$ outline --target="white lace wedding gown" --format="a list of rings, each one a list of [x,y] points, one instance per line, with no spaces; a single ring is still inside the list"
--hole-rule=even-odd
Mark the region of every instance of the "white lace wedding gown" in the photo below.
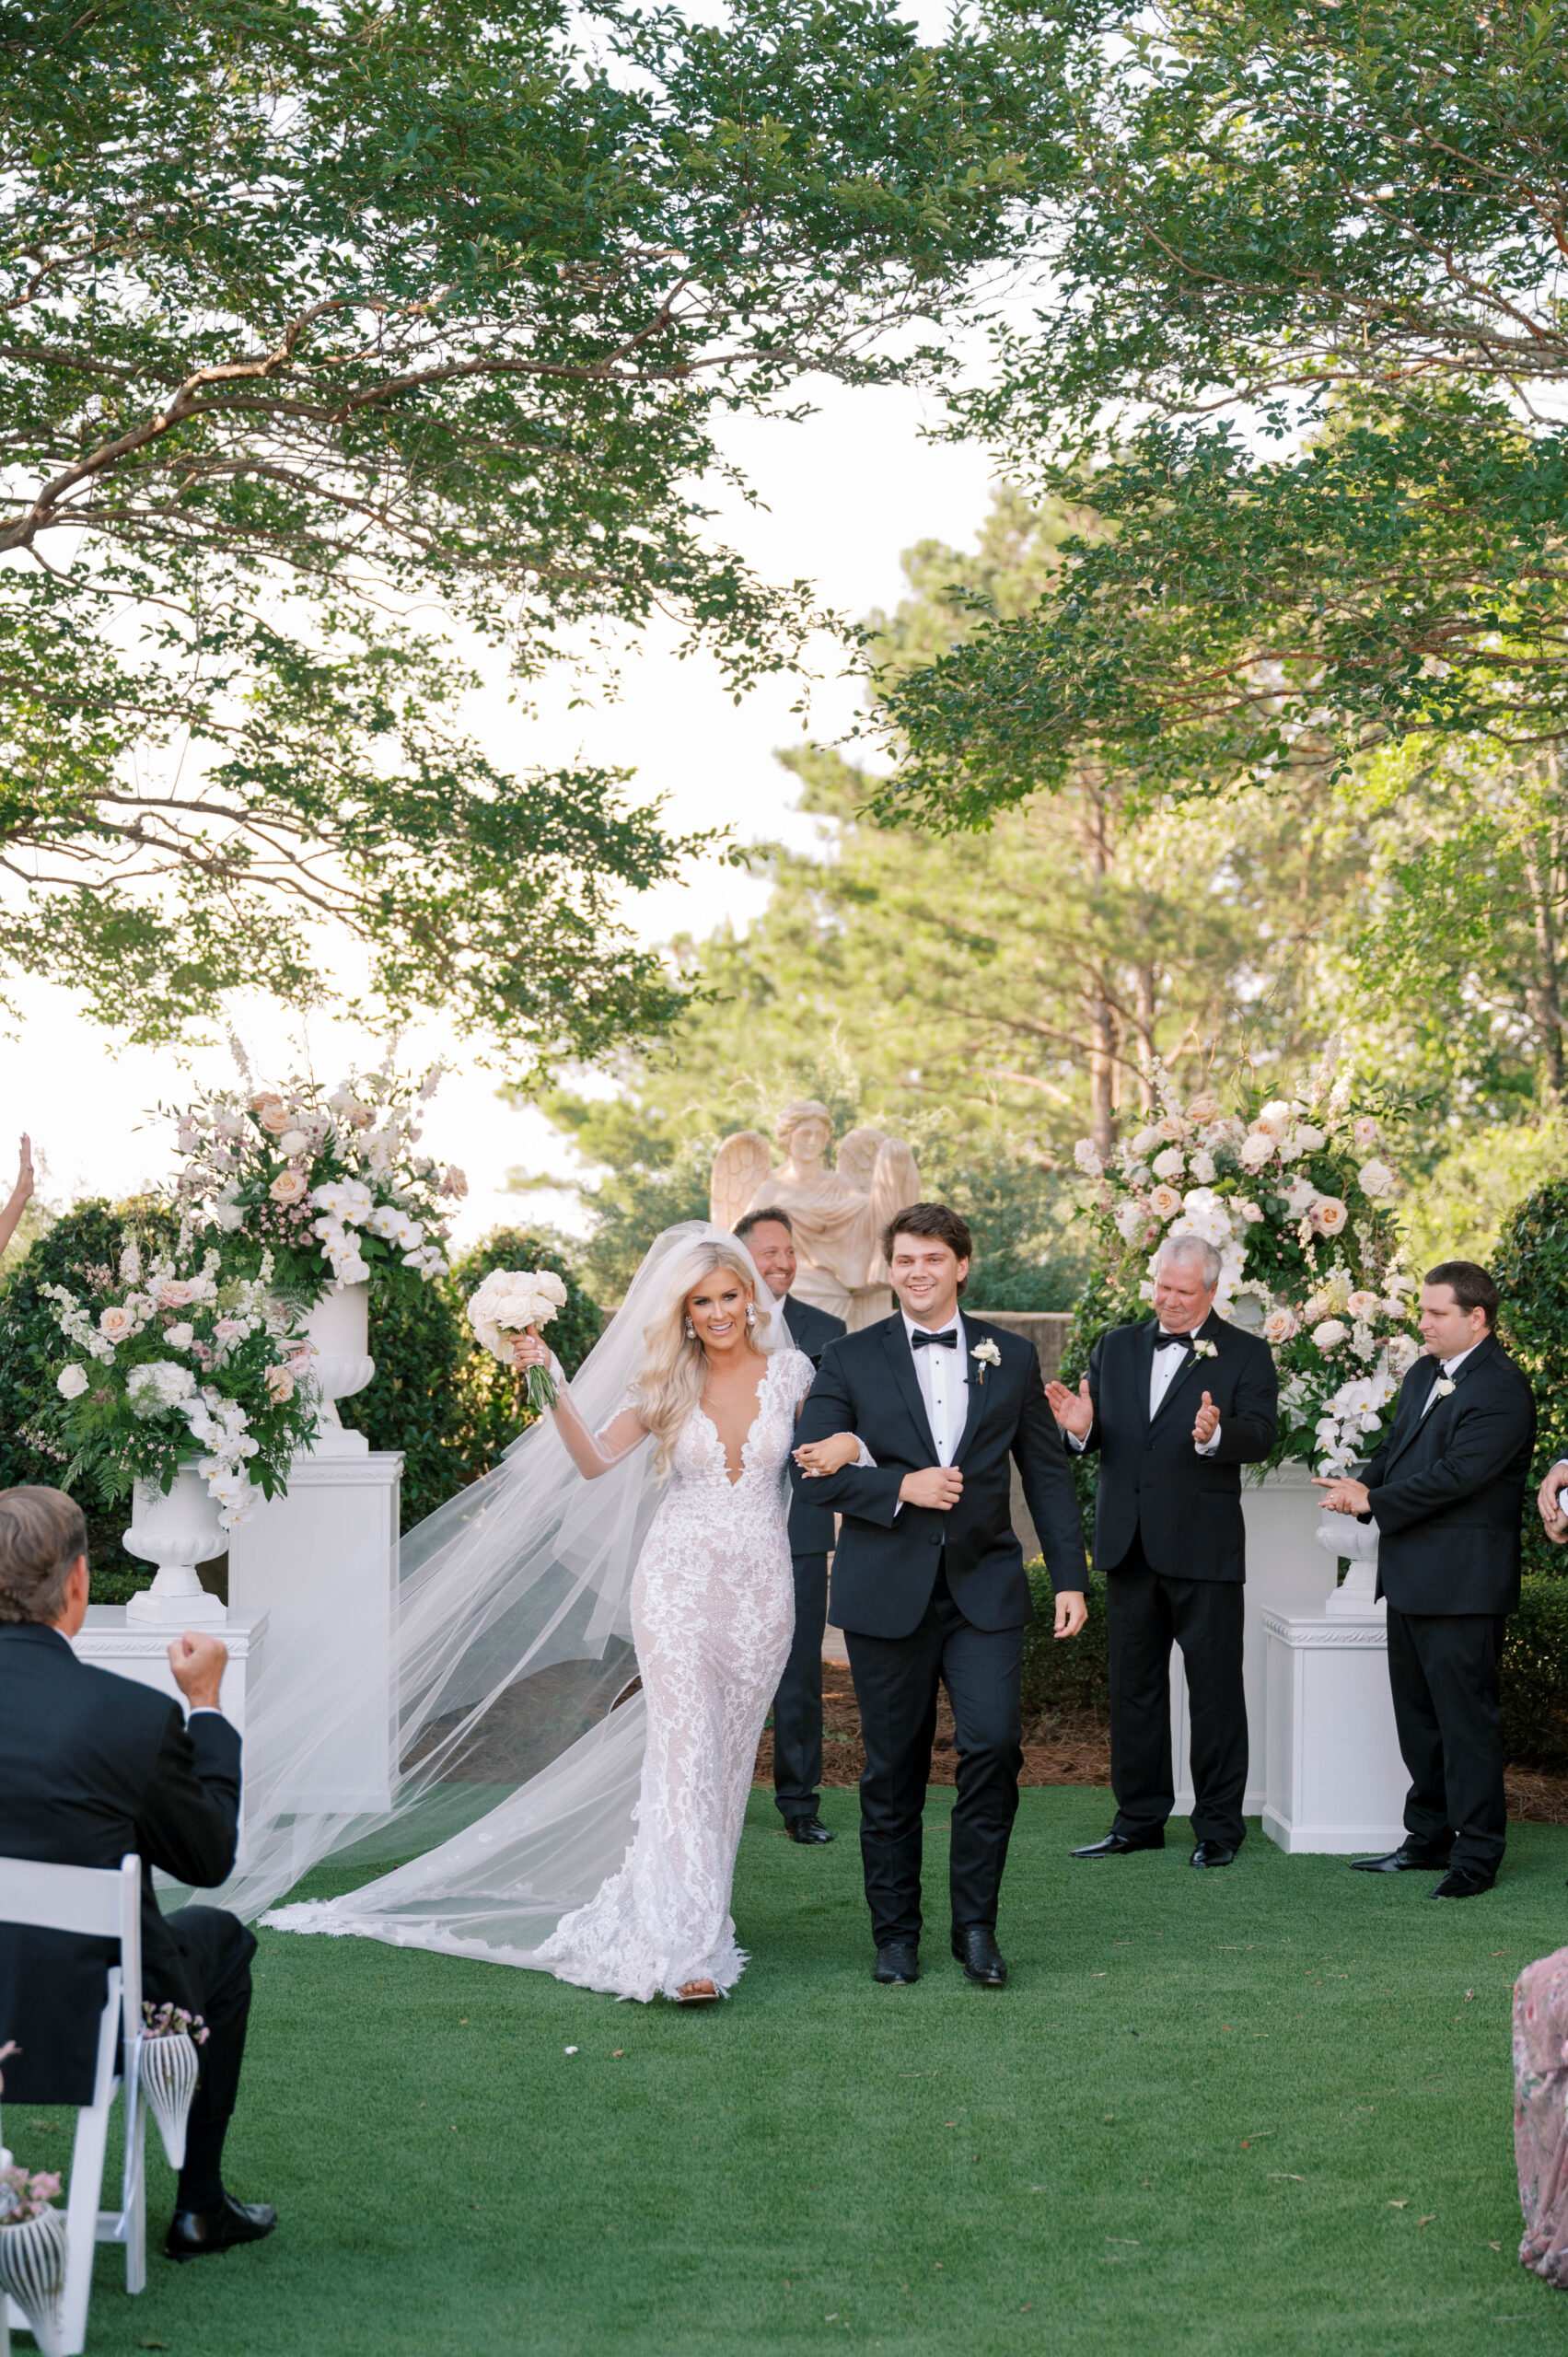
[[[725,1991],[736,1983],[745,1964],[729,1910],[734,1867],[761,1733],[791,1647],[795,1591],[787,1530],[787,1467],[798,1406],[813,1379],[811,1362],[796,1351],[782,1349],[768,1358],[738,1479],[731,1483],[717,1431],[703,1409],[694,1408],[674,1446],[668,1486],[639,1559],[631,1596],[632,1627],[648,1719],[634,1840],[620,1869],[535,1952],[538,1965],[579,1986],[645,2001],[704,1978]]]

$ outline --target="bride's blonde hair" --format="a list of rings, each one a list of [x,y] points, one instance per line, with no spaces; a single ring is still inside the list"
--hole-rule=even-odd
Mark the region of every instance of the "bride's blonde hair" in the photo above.
[[[676,1439],[706,1387],[707,1358],[700,1338],[687,1331],[686,1302],[691,1294],[707,1277],[721,1270],[732,1272],[742,1285],[751,1314],[747,1319],[749,1332],[756,1309],[756,1278],[743,1248],[709,1241],[695,1245],[672,1265],[663,1308],[644,1329],[645,1357],[632,1387],[645,1426],[656,1438],[656,1468],[661,1476],[668,1473]]]

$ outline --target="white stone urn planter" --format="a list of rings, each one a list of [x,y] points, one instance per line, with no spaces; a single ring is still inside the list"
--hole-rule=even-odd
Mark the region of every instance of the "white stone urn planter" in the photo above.
[[[311,1308],[304,1329],[315,1351],[308,1380],[320,1401],[317,1434],[308,1454],[314,1457],[357,1456],[369,1452],[367,1436],[343,1426],[336,1403],[365,1389],[375,1376],[375,1362],[368,1353],[368,1283],[362,1282],[328,1293]]]
[[[152,1587],[131,1597],[125,1607],[128,1623],[155,1623],[174,1628],[217,1627],[226,1620],[226,1608],[221,1599],[203,1590],[196,1566],[225,1552],[226,1540],[218,1509],[193,1461],[181,1466],[168,1492],[163,1492],[156,1480],[136,1480],[133,1492],[133,1522],[122,1536],[128,1552],[158,1566]]]
[[[0,2225],[0,2319],[3,2316],[6,2294],[22,2310],[42,2357],[60,2357],[63,2334],[62,2308],[68,2249],[65,2212],[50,2206],[35,2218]]]

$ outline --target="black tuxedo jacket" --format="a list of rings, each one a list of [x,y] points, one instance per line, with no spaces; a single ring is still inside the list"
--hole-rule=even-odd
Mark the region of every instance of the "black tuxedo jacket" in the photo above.
[[[1267,1458],[1277,1436],[1278,1380],[1272,1355],[1265,1342],[1211,1313],[1197,1338],[1214,1344],[1214,1357],[1187,1353],[1151,1423],[1148,1408],[1157,1318],[1109,1330],[1095,1345],[1087,1375],[1096,1416],[1086,1446],[1101,1456],[1096,1517],[1096,1562],[1101,1570],[1114,1570],[1139,1537],[1149,1567],[1169,1577],[1239,1583],[1245,1578],[1245,1530],[1241,1506],[1241,1466]],[[1205,1389],[1221,1412],[1219,1446],[1208,1458],[1198,1456],[1192,1438],[1193,1422]]]
[[[1037,1351],[1019,1336],[965,1317],[967,1348],[985,1340],[997,1347],[1001,1363],[984,1369],[970,1359],[967,1422],[953,1461],[965,1477],[961,1499],[948,1514],[898,1504],[902,1476],[938,1462],[902,1317],[896,1316],[829,1344],[796,1430],[802,1444],[849,1430],[865,1441],[876,1469],[851,1468],[804,1484],[843,1516],[833,1561],[830,1618],[840,1628],[871,1636],[902,1637],[920,1625],[944,1559],[952,1598],[971,1626],[992,1631],[1021,1627],[1034,1616],[1021,1549],[1010,1521],[1011,1459],[1017,1462],[1025,1494],[1055,1588],[1082,1589],[1086,1578],[1080,1515],[1063,1443],[1045,1399]],[[805,1478],[792,1466],[797,1492]]]
[[[143,1861],[142,1933],[144,1995],[192,2006],[181,1958],[153,1896],[153,1867],[200,1888],[222,1883],[234,1863],[240,1794],[240,1737],[221,1714],[203,1711],[187,1724],[178,1705],[147,1687],[78,1661],[64,1635],[36,1624],[0,1624],[0,1853],[37,1861],[112,1869],[134,1851]],[[90,2101],[108,1966],[118,1958],[117,1943],[0,1923],[0,2044],[14,2037],[22,2050],[5,2065],[6,2097],[24,2102],[78,2105]]]
[[[1493,1335],[1475,1347],[1455,1375],[1453,1391],[1422,1413],[1440,1370],[1430,1355],[1420,1357],[1405,1376],[1391,1432],[1362,1472],[1379,1532],[1378,1589],[1399,1611],[1420,1615],[1505,1614],[1517,1609],[1520,1596],[1521,1515],[1533,1449],[1536,1417],[1531,1386]]]
[[[789,1538],[793,1555],[812,1555],[831,1552],[835,1542],[834,1514],[813,1495],[816,1484],[807,1483],[795,1492],[789,1519]],[[781,1304],[794,1344],[818,1366],[829,1343],[842,1337],[846,1331],[844,1321],[811,1305],[787,1295]]]

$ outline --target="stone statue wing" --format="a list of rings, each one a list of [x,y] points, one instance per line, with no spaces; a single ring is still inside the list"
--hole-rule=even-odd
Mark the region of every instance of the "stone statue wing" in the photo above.
[[[906,1144],[886,1139],[877,1153],[870,1190],[873,1201],[878,1240],[888,1222],[900,1211],[921,1200],[920,1174],[913,1155]],[[885,1281],[887,1265],[879,1251],[869,1275],[870,1282]]]
[[[712,1167],[710,1205],[713,1224],[728,1230],[743,1215],[773,1167],[768,1142],[756,1131],[731,1134],[717,1147]]]
[[[878,1155],[888,1143],[885,1133],[874,1127],[863,1126],[848,1132],[840,1144],[835,1157],[837,1172],[858,1192],[868,1195],[873,1192],[875,1171]]]

